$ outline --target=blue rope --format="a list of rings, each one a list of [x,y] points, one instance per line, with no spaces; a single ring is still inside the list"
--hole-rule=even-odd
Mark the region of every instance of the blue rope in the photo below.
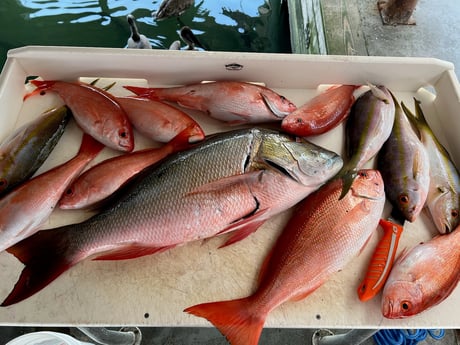
[[[421,341],[425,340],[429,334],[433,339],[438,340],[443,338],[446,332],[442,329],[434,330],[427,330],[423,329],[411,330],[384,329],[383,329],[376,332],[373,336],[374,342],[378,345],[414,345]]]

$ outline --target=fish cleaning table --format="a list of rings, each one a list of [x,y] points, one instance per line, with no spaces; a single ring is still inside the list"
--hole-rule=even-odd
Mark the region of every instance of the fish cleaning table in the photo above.
[[[319,85],[342,84],[383,84],[393,91],[398,99],[413,108],[413,97],[420,99],[425,113],[435,132],[446,146],[456,163],[460,165],[460,89],[451,63],[428,58],[398,58],[207,52],[157,51],[91,48],[48,47],[31,46],[10,51],[0,78],[1,141],[22,123],[62,101],[51,94],[38,99],[31,98],[24,102],[22,98],[27,91],[23,84],[27,76],[39,76],[46,80],[100,79],[98,86],[117,81],[112,91],[116,94],[128,94],[120,85],[127,82],[141,86],[181,85],[204,80],[236,80],[262,83],[287,97],[299,106],[318,92]],[[206,320],[183,313],[185,308],[199,303],[245,297],[255,289],[261,263],[290,215],[289,210],[265,223],[256,233],[236,244],[218,250],[224,238],[186,244],[159,254],[123,261],[84,261],[68,271],[37,294],[15,305],[0,308],[0,325],[108,325],[165,326],[211,326]],[[388,320],[383,317],[380,310],[381,295],[365,303],[359,301],[356,289],[363,276],[373,250],[382,233],[379,228],[374,234],[362,253],[315,292],[300,302],[288,302],[274,310],[267,319],[265,327],[361,328],[459,328],[460,288],[456,289],[445,301],[420,315],[402,320]],[[66,161],[76,153],[79,145],[79,129],[71,123],[62,139],[39,172]],[[407,224],[400,243],[400,251],[433,237],[436,231],[428,216],[424,212],[415,223]],[[23,266],[13,255],[3,251],[0,255],[0,300],[4,299],[14,286]],[[340,154],[343,150],[343,124],[330,132],[310,140]],[[83,212],[55,210],[45,227],[49,228],[83,219],[89,215]],[[224,125],[201,114],[188,112],[200,123],[207,134],[229,129]],[[147,141],[137,138],[136,149],[150,145]],[[97,160],[114,154],[107,149]]]

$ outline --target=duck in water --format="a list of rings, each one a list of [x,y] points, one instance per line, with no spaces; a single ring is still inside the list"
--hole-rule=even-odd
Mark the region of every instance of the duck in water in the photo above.
[[[165,19],[171,17],[178,17],[194,4],[194,0],[163,0],[159,7],[157,11],[152,13],[152,15],[156,20],[160,20]]]

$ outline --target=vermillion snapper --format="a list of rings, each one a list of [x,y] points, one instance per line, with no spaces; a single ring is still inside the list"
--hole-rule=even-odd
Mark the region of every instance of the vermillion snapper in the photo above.
[[[424,243],[419,244],[401,254],[396,261],[384,287],[382,301],[382,313],[384,317],[392,319],[406,318],[420,313],[438,304],[447,298],[456,287],[460,279],[460,231],[457,227],[452,233],[438,236]]]
[[[245,129],[215,135],[198,144],[189,150],[174,154],[145,170],[120,191],[110,207],[84,222],[51,230],[42,231],[8,249],[26,265],[17,283],[2,305],[6,306],[18,302],[40,290],[66,270],[88,257],[101,260],[128,259],[161,251],[187,242],[211,237],[223,233],[235,231],[227,244],[240,240],[252,233],[268,218],[292,206],[318,188],[341,169],[342,161],[339,155],[305,141],[297,139],[278,132],[262,129]]]
[[[337,126],[346,119],[350,112],[351,107],[355,99],[353,93],[360,85],[337,85],[329,88],[325,91],[310,99],[296,110],[285,117],[282,121],[282,128],[289,133],[299,136],[310,136],[322,134]]]
[[[334,273],[344,268],[349,261],[359,253],[377,226],[382,213],[385,201],[384,186],[379,172],[375,170],[363,170],[358,172],[349,192],[339,201],[339,196],[342,190],[342,181],[336,178],[308,197],[299,204],[262,266],[259,278],[259,286],[253,295],[245,298],[229,301],[200,304],[186,309],[185,311],[194,315],[206,318],[224,334],[232,345],[257,345],[266,318],[271,311],[286,301],[297,301],[306,297],[319,287]]]
[[[71,110],[74,118],[83,131],[105,145],[113,149],[126,152],[131,152],[134,148],[134,136],[131,125],[126,114],[120,105],[113,96],[106,91],[93,85],[79,82],[68,82],[57,80],[39,81],[41,80],[32,80],[29,82],[38,88],[24,96],[24,99],[48,91],[57,93]]]
[[[272,121],[280,121],[287,115],[296,109],[296,106],[290,101],[269,88],[263,86],[250,83],[235,81],[216,81],[218,82],[200,83],[176,87],[160,88],[146,88],[130,86],[123,86],[127,89],[133,92],[139,96],[149,98],[155,100],[175,102],[183,107],[201,111],[216,119],[227,122],[231,124],[252,123],[256,123]]]
[[[80,149],[77,155],[68,161],[45,172],[23,183],[17,187],[0,199],[0,252],[4,250],[25,238],[35,233],[43,224],[48,218],[60,199],[63,193],[69,185],[83,170],[87,165],[104,147],[104,146],[85,133],[83,137]]]

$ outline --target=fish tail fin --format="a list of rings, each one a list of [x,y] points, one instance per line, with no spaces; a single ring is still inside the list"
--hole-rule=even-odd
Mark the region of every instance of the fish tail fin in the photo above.
[[[90,134],[83,133],[82,139],[80,147],[78,154],[79,155],[87,156],[89,158],[87,159],[92,159],[96,157],[105,146],[105,145],[99,142],[89,135]]]
[[[401,102],[401,106],[406,116],[410,121],[411,123],[417,127],[425,127],[429,128],[428,124],[421,108],[420,105],[421,102],[415,98],[414,99],[415,110],[415,114],[403,103],[405,102]]]
[[[124,85],[123,87],[128,90],[132,92],[138,96],[147,98],[155,100],[158,100],[159,98],[156,94],[156,92],[154,88],[139,87],[135,86]]]
[[[35,86],[36,86],[36,89],[26,94],[23,98],[23,100],[25,100],[31,96],[38,94],[40,94],[45,91],[50,89],[55,83],[57,81],[47,81],[37,80],[36,79],[28,81]]]
[[[265,322],[266,314],[262,315],[258,313],[251,313],[252,308],[249,298],[244,298],[235,300],[200,304],[188,308],[183,311],[193,315],[205,318],[215,326],[227,339],[233,345],[257,345]]]
[[[191,124],[175,136],[168,144],[171,148],[173,152],[175,152],[190,148],[192,143],[198,142],[204,139],[205,135],[201,127],[197,124]]]
[[[64,232],[58,233],[59,229],[42,230],[32,236],[25,239],[6,250],[12,254],[25,265],[21,274],[13,289],[0,306],[8,306],[19,302],[31,296],[45,287],[64,272],[77,263],[76,261],[71,259],[67,252],[69,245],[69,236]]]
[[[346,164],[333,179],[340,179],[342,182],[342,191],[339,200],[343,199],[350,189],[358,173],[356,169],[354,168],[350,169]]]

